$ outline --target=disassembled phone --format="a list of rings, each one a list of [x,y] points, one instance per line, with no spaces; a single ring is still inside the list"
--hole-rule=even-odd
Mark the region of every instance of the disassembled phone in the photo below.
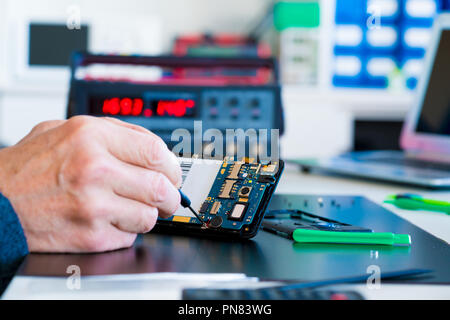
[[[159,218],[154,230],[158,232],[173,232],[183,234],[197,234],[235,238],[250,238],[255,236],[259,229],[267,207],[283,171],[284,164],[282,160],[274,161],[264,164],[258,163],[251,159],[246,158],[239,161],[228,159],[222,160],[180,158],[180,163],[183,173],[183,180],[181,191],[191,199],[191,207],[197,212],[204,222],[203,224],[189,209],[180,207],[173,216],[167,219]]]

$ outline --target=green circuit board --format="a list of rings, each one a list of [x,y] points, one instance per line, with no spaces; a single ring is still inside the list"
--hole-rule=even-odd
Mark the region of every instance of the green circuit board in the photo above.
[[[217,175],[216,179],[207,198],[200,209],[200,213],[213,227],[221,221],[221,227],[229,229],[239,229],[246,225],[251,224],[254,216],[264,195],[265,190],[272,181],[267,173],[269,166],[272,171],[276,170],[276,165],[263,166],[259,164],[253,164],[242,161],[224,162],[221,169]],[[263,176],[260,172],[264,172]]]
[[[257,214],[262,201],[265,201],[266,189],[277,182],[276,178],[279,168],[279,162],[272,162],[268,164],[260,164],[245,159],[241,161],[234,161],[224,160],[217,174],[213,184],[206,198],[199,208],[198,213],[206,223],[203,227],[214,229],[221,229],[238,230],[245,229],[247,225],[251,225]],[[201,225],[202,223],[194,217],[181,217],[173,216],[170,221],[188,223]]]

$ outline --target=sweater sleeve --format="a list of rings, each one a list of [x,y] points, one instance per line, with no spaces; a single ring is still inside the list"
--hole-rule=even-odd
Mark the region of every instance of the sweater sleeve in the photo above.
[[[20,222],[11,204],[7,198],[0,194],[0,278],[6,279],[12,277],[21,261],[28,253],[28,249],[26,239]]]

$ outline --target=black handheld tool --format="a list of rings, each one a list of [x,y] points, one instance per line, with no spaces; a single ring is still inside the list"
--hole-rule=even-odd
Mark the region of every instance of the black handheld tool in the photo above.
[[[205,221],[199,216],[191,206],[191,202],[189,198],[179,189],[179,191],[181,198],[181,204],[184,208],[188,208],[195,216],[199,221],[205,225],[206,225]]]

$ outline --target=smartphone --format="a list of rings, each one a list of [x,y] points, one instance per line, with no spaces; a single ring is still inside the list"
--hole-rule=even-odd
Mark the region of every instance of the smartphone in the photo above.
[[[192,234],[230,238],[247,239],[254,237],[257,233],[263,220],[266,209],[275,190],[284,168],[284,162],[280,160],[263,163],[256,162],[252,159],[232,160],[228,159],[222,160],[179,158],[183,179],[181,191],[190,198],[192,207],[199,215],[205,223],[200,222],[189,209],[180,207],[173,216],[167,219],[159,218],[154,229],[157,232],[172,232],[182,234]]]

